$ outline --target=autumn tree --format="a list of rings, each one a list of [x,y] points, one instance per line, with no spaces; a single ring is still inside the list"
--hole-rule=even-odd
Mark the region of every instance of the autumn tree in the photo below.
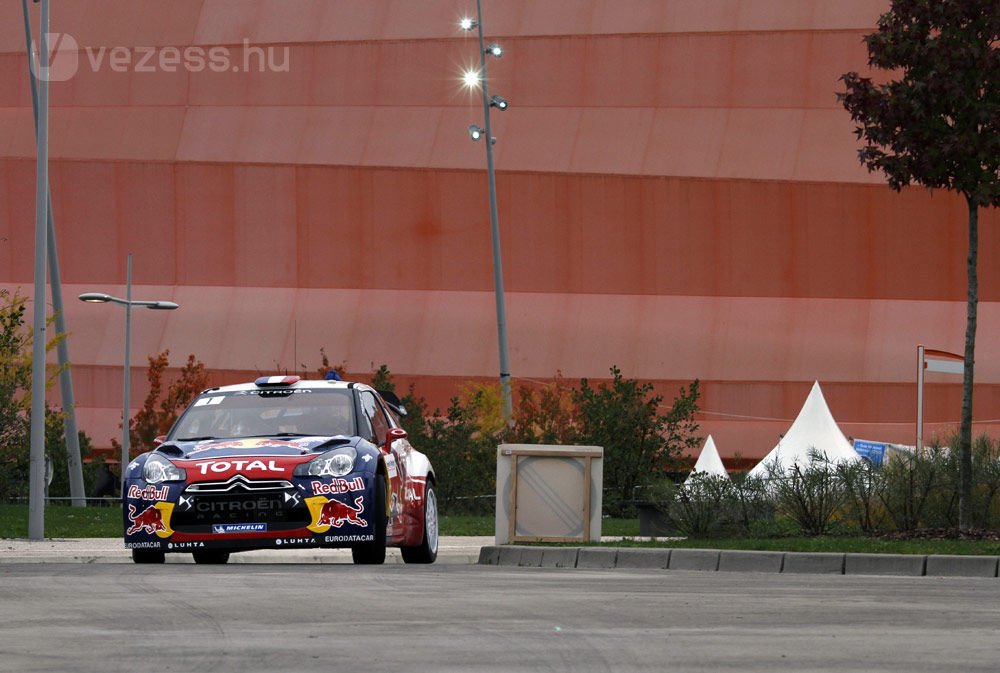
[[[136,453],[152,448],[154,439],[158,436],[166,433],[180,414],[201,391],[209,387],[209,378],[203,363],[190,354],[186,363],[181,369],[178,378],[165,386],[164,377],[169,365],[169,349],[148,358],[149,364],[147,379],[149,383],[149,391],[142,407],[129,421],[130,445]],[[115,449],[120,451],[122,445],[113,438],[111,442]]]
[[[510,441],[514,443],[562,444],[572,444],[576,435],[578,410],[574,400],[574,389],[566,383],[562,376],[558,375],[552,382],[538,387],[532,387],[523,384],[518,388],[517,403],[515,407]]]
[[[959,517],[961,529],[968,529],[971,498],[971,428],[978,293],[978,210],[1000,204],[1000,15],[996,0],[892,0],[889,11],[879,18],[877,31],[865,37],[871,67],[883,71],[880,83],[851,71],[841,77],[847,89],[837,96],[856,123],[856,134],[863,143],[858,160],[871,171],[881,171],[894,191],[913,184],[953,191],[964,197],[968,208],[967,313],[959,452]]]

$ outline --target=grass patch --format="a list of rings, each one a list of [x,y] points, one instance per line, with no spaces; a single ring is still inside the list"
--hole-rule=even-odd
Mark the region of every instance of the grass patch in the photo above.
[[[493,517],[489,517],[466,515],[442,515],[439,519],[439,531],[441,536],[493,536],[495,532],[495,523]]]
[[[112,506],[105,507],[91,506],[80,508],[67,505],[49,505],[45,507],[44,518],[44,533],[46,538],[88,538],[123,537],[121,508],[116,500]],[[26,538],[28,534],[28,505],[2,504],[0,508],[0,538]]]

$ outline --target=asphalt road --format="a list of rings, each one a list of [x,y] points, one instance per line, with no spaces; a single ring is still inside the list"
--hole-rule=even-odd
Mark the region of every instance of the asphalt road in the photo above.
[[[1000,666],[1000,582],[995,579],[871,577],[609,570],[598,571],[456,565],[359,567],[348,565],[246,564],[225,566],[97,564],[11,564],[0,565],[0,672],[107,672],[144,670],[205,672],[388,671],[710,671],[996,671]]]

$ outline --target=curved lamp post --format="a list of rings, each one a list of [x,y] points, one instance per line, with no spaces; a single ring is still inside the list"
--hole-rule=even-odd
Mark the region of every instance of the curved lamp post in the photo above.
[[[490,113],[492,107],[504,112],[509,105],[507,100],[500,96],[490,96],[488,90],[486,56],[500,58],[503,54],[502,46],[494,43],[487,46],[484,41],[481,10],[481,0],[477,0],[477,19],[462,18],[458,26],[465,31],[478,30],[480,58],[480,69],[478,73],[474,71],[466,72],[463,77],[466,86],[481,88],[484,116],[484,128],[474,124],[468,127],[469,136],[473,142],[485,137],[493,256],[493,265],[499,348],[501,394],[505,427],[510,425],[513,413],[512,404],[511,379],[508,354],[504,293],[493,150],[496,140],[492,135]]]
[[[124,486],[130,446],[129,409],[130,387],[130,348],[131,326],[131,310],[133,306],[146,308],[154,310],[174,310],[179,308],[179,304],[169,301],[151,300],[135,300],[131,299],[132,254],[128,254],[126,298],[122,299],[105,293],[90,292],[79,295],[80,300],[89,303],[112,303],[124,306],[126,311],[125,328],[124,379],[123,408],[123,426],[120,470],[121,474],[121,489],[124,496]]]

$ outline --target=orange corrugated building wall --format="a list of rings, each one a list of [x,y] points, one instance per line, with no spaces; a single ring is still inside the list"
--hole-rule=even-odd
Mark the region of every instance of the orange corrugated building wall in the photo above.
[[[483,0],[485,34],[503,44],[505,55],[489,64],[491,90],[512,103],[493,119],[512,372],[516,383],[535,385],[553,377],[605,379],[614,364],[627,376],[652,381],[669,397],[694,377],[703,381],[702,434],[712,433],[722,456],[761,457],[775,445],[817,379],[845,435],[913,444],[917,344],[962,353],[965,327],[966,204],[953,194],[912,188],[896,194],[858,164],[852,123],[835,98],[843,72],[867,68],[862,36],[871,31],[887,0],[629,0]],[[85,290],[124,295],[126,255],[134,253],[133,298],[176,300],[180,311],[133,313],[132,409],[145,399],[145,357],[169,348],[176,367],[192,352],[209,367],[215,384],[319,366],[321,348],[351,373],[367,375],[381,363],[439,407],[468,379],[494,380],[498,370],[484,146],[469,142],[466,127],[482,121],[481,100],[460,86],[460,70],[478,60],[478,42],[456,24],[476,7],[471,0],[390,1],[310,0],[79,0],[53,4],[51,30],[73,39],[56,58],[77,57],[74,76],[51,84],[51,179],[80,427],[101,447],[119,434],[124,315],[120,307],[86,305],[71,299]],[[20,6],[6,2],[0,18],[0,286],[32,292],[35,151]],[[1000,265],[995,263],[998,215],[984,211],[981,220],[981,274],[975,405],[976,431],[1000,425]],[[960,409],[960,377],[928,375],[926,436],[954,428]]]

